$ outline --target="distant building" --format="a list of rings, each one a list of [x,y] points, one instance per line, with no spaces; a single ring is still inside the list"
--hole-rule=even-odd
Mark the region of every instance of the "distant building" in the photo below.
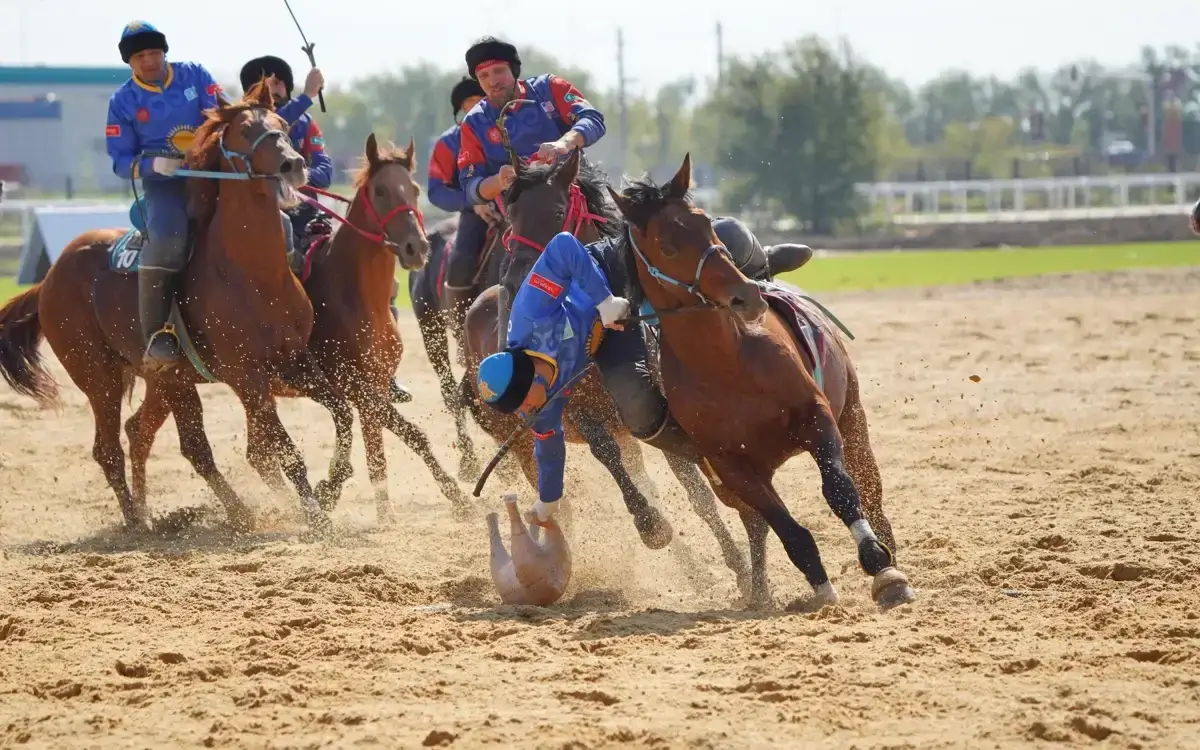
[[[68,180],[75,191],[123,191],[125,182],[113,175],[105,149],[104,127],[110,95],[131,75],[127,67],[0,66],[0,172],[4,178],[34,189],[59,193],[67,191]]]

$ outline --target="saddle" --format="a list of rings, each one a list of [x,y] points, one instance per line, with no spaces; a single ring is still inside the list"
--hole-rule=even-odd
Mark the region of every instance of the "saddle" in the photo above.
[[[145,214],[145,206],[134,200],[129,211],[129,217],[132,228],[116,241],[109,250],[108,261],[109,270],[123,274],[137,274],[140,267],[141,252],[144,248],[147,237],[146,229],[143,218]],[[187,234],[185,240],[185,265],[190,262],[194,249],[196,234],[194,225],[189,221]]]
[[[786,286],[778,282],[757,282],[763,298],[771,308],[785,320],[791,333],[812,365],[814,378],[818,387],[824,392],[824,371],[830,336],[835,334],[827,327],[831,321],[853,341],[854,336],[836,317],[817,301],[797,288]]]

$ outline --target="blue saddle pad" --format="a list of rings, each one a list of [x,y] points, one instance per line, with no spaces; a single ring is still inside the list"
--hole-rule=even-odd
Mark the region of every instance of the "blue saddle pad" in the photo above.
[[[144,242],[144,235],[139,229],[131,229],[112,245],[108,257],[110,270],[125,274],[137,274],[140,264],[140,257]]]
[[[144,219],[146,212],[146,206],[144,200],[140,195],[131,205],[129,212],[129,218],[131,226],[143,233],[146,231]]]

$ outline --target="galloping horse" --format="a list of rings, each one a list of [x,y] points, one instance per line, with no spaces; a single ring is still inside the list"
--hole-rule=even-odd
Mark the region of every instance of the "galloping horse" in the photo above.
[[[322,206],[322,210],[346,224],[347,229],[321,238],[308,249],[302,280],[314,308],[314,323],[308,346],[322,369],[359,411],[371,482],[374,488],[379,521],[386,526],[396,519],[386,488],[386,457],[383,450],[382,429],[386,425],[423,459],[448,497],[462,510],[469,501],[437,461],[423,432],[398,414],[387,399],[387,381],[399,361],[403,348],[387,307],[396,258],[404,268],[418,268],[425,262],[427,246],[416,198],[420,191],[411,178],[413,143],[404,152],[392,147],[381,152],[372,132],[365,143],[364,169],[357,174],[355,198],[343,199],[350,205],[345,219]],[[149,433],[149,442],[162,422],[158,410],[146,411],[145,402],[126,424],[133,445],[135,434]],[[261,462],[254,466],[268,486],[280,490],[278,465]],[[132,459],[135,477],[144,472],[146,452],[139,451]],[[336,499],[318,492],[323,510],[331,510]],[[272,391],[277,396],[296,395],[288,389]],[[155,421],[142,422],[146,415],[155,415]]]
[[[465,314],[461,319],[446,307],[442,281],[457,230],[445,226],[429,234],[430,244],[429,261],[425,267],[409,273],[409,292],[429,361],[438,378],[444,404],[454,418],[457,444],[460,454],[459,479],[472,482],[480,473],[479,464],[467,425],[466,410],[458,380],[454,377],[449,351],[449,334],[453,334],[461,351],[466,351],[464,326]],[[499,283],[502,252],[498,252],[504,227],[500,226],[492,229],[485,244],[473,282],[472,302],[483,290]]]
[[[602,173],[581,163],[578,151],[574,151],[560,167],[542,164],[521,165],[516,182],[507,190],[506,205],[511,228],[510,253],[503,272],[516,290],[546,244],[557,232],[576,228],[583,213],[603,219],[604,237],[610,237],[620,221],[600,191],[605,183]],[[645,475],[641,444],[623,424],[615,405],[595,373],[589,373],[576,385],[564,415],[565,438],[572,443],[587,443],[593,455],[613,476],[646,546],[657,550],[670,540],[653,535],[649,515],[653,510],[632,474]],[[500,318],[498,289],[494,288],[482,294],[468,313],[467,328],[471,355],[463,386],[478,422],[492,436],[503,441],[521,422],[515,417],[478,406],[474,377],[480,360],[499,350],[498,322]],[[667,455],[668,464],[687,492],[690,503],[716,537],[727,566],[737,575],[740,591],[749,596],[749,577],[745,559],[717,514],[715,500],[695,466],[672,455]],[[537,474],[532,437],[527,431],[513,447],[529,483],[536,487]],[[600,240],[600,232],[594,231],[579,238],[585,243]]]
[[[344,396],[331,385],[306,347],[313,324],[313,307],[288,265],[279,209],[294,200],[294,188],[304,183],[303,159],[290,146],[284,121],[275,113],[268,85],[258,84],[237,104],[224,104],[208,112],[185,162],[192,171],[227,174],[231,179],[188,177],[189,213],[196,229],[191,257],[177,297],[179,322],[190,336],[196,356],[216,378],[232,387],[248,415],[247,459],[253,466],[275,466],[275,453],[296,489],[311,529],[323,533],[331,526],[310,484],[302,457],[279,419],[271,393],[290,386],[328,408],[333,415],[338,438],[329,478],[318,487],[318,494],[335,497],[350,472],[353,414]],[[117,270],[109,257],[115,243],[132,241],[126,230],[98,230],[75,237],[42,281],[0,308],[0,373],[16,390],[47,402],[56,396],[56,385],[41,361],[38,346],[43,334],[74,382],[89,400],[95,418],[94,454],[120,504],[126,524],[134,529],[146,525],[144,467],[152,437],[170,412],[175,414],[182,452],[223,503],[233,528],[245,531],[253,526],[250,512],[217,469],[203,427],[197,372],[185,365],[157,375],[141,369],[143,343],[137,321],[136,275]],[[131,457],[135,470],[133,493],[126,483],[120,437],[121,399],[139,375],[146,380],[146,395],[137,420],[130,419]]]
[[[621,193],[608,189],[626,223],[621,250],[631,283],[630,298],[635,309],[644,297],[660,317],[662,374],[671,411],[705,457],[707,472],[723,502],[738,510],[750,540],[753,586],[760,595],[768,589],[765,567],[765,542],[768,526],[776,532],[793,563],[806,577],[816,596],[808,603],[820,606],[837,601],[812,534],[796,522],[771,482],[774,472],[791,457],[806,450],[817,460],[826,501],[855,537],[861,567],[873,579],[872,596],[881,609],[916,600],[906,576],[894,567],[895,540],[882,508],[882,481],[870,445],[858,377],[843,342],[826,314],[800,296],[775,286],[752,283],[737,268],[715,234],[710,219],[690,202],[690,155],[670,183],[661,188],[650,182],[635,182]]]

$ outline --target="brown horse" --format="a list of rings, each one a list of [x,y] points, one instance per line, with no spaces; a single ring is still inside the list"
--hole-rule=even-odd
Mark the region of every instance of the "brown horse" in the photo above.
[[[517,180],[505,195],[511,231],[511,256],[506,258],[504,275],[514,294],[547,242],[558,232],[577,227],[577,218],[582,212],[603,218],[603,239],[613,240],[619,220],[601,189],[607,184],[601,172],[581,163],[579,152],[575,150],[559,167],[541,164],[521,165]],[[613,476],[644,543],[654,550],[669,543],[670,534],[655,534],[651,514],[657,513],[631,474],[645,475],[641,443],[630,434],[596,372],[586,375],[575,388],[564,415],[565,437],[570,442],[587,443],[593,455]],[[468,313],[467,321],[469,353],[468,370],[462,386],[481,426],[497,440],[505,440],[521,422],[516,417],[478,406],[474,374],[483,358],[499,350],[500,291],[495,287],[482,294]],[[726,565],[735,573],[742,593],[749,596],[749,576],[745,559],[717,512],[715,499],[695,465],[673,455],[664,454],[673,473],[683,486],[696,513],[704,520],[718,541]],[[528,481],[536,488],[537,474],[532,435],[526,432],[513,447]],[[602,238],[600,230],[585,228],[578,236],[585,244]],[[586,208],[578,203],[585,198]]]
[[[178,294],[179,313],[203,363],[238,395],[248,416],[247,457],[253,466],[274,466],[277,459],[298,492],[310,526],[320,533],[330,526],[310,484],[303,459],[279,419],[271,393],[293,387],[331,410],[338,439],[323,495],[335,495],[350,472],[353,414],[343,395],[331,385],[307,349],[313,318],[312,305],[288,265],[279,211],[304,181],[303,159],[291,148],[284,121],[274,112],[269,87],[260,83],[238,104],[224,104],[208,112],[185,161],[188,169],[245,176],[241,179],[188,178],[189,213],[196,228],[194,250]],[[203,427],[196,372],[185,365],[160,374],[142,370],[135,276],[110,270],[108,252],[123,230],[88,232],[72,241],[42,282],[0,308],[0,373],[16,390],[46,401],[55,398],[55,385],[40,360],[38,345],[43,334],[74,382],[89,400],[95,419],[94,455],[117,497],[128,527],[145,526],[144,465],[154,433],[173,411],[183,453],[224,504],[232,526],[242,531],[252,526],[251,514],[217,469]],[[130,423],[134,492],[126,484],[120,437],[121,398],[139,375],[148,383],[139,419]]]
[[[895,540],[882,508],[882,482],[870,445],[857,375],[842,340],[826,316],[815,307],[801,310],[788,296],[750,281],[737,269],[714,232],[710,219],[690,201],[690,155],[670,183],[661,188],[646,180],[611,195],[626,222],[621,251],[632,280],[631,303],[638,305],[643,295],[660,317],[662,372],[671,411],[705,457],[710,478],[722,500],[739,511],[750,541],[753,582],[756,591],[766,592],[765,542],[768,526],[776,532],[791,559],[815,590],[810,606],[837,602],[812,534],[796,522],[772,484],[773,473],[791,457],[807,450],[818,463],[825,500],[855,536],[861,568],[874,578],[871,595],[882,609],[915,600],[906,576],[894,567]]]
[[[302,281],[314,308],[314,323],[308,346],[321,368],[359,411],[371,482],[374,488],[379,522],[385,525],[395,522],[395,513],[386,488],[386,463],[381,432],[386,425],[423,459],[459,512],[469,507],[465,495],[440,466],[423,431],[398,414],[388,400],[388,382],[402,355],[402,345],[388,308],[396,259],[406,269],[419,269],[425,262],[428,247],[417,202],[419,189],[412,177],[414,143],[405,150],[389,147],[381,150],[372,132],[365,143],[364,168],[356,175],[354,199],[345,199],[349,204],[345,220],[329,211],[347,226],[309,250]],[[151,442],[166,415],[149,398],[126,424],[132,445]],[[256,456],[256,469],[272,489],[282,490],[278,465]],[[134,476],[144,475],[148,449],[133,452]],[[318,491],[318,499],[326,511],[331,510],[336,497]],[[274,389],[274,396],[298,395],[289,389]],[[155,415],[155,422],[144,421],[144,414]]]

